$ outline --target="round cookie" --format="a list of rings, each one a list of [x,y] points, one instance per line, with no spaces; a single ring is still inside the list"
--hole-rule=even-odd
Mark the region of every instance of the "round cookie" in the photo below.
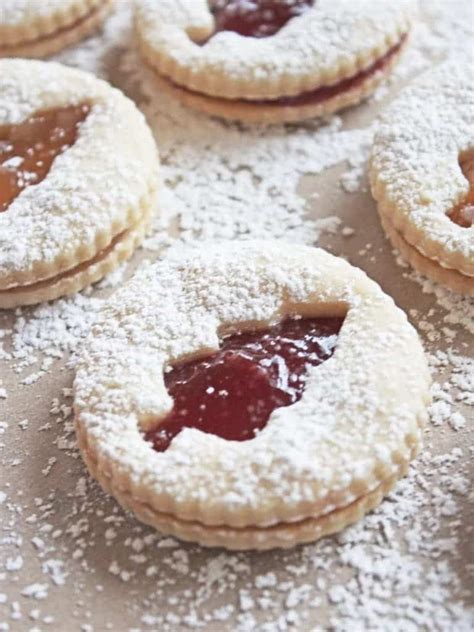
[[[87,73],[51,63],[0,59],[0,308],[9,308],[56,298],[79,290],[100,278],[130,256],[143,237],[156,204],[159,161],[153,137],[142,115],[131,101],[117,90]]]
[[[366,274],[322,250],[273,242],[240,242],[178,252],[142,271],[108,303],[92,331],[79,362],[74,385],[75,424],[81,451],[92,475],[127,508],[162,531],[207,545],[238,549],[288,547],[339,530],[375,506],[403,474],[419,449],[431,382],[419,339],[404,315]],[[252,389],[259,382],[266,389],[261,367],[282,365],[273,358],[260,359],[255,366],[249,364],[249,351],[256,344],[252,336],[261,336],[264,344],[287,321],[292,328],[295,316],[300,327],[317,322],[339,322],[337,333],[319,344],[327,350],[323,361],[312,364],[307,358],[301,396],[271,408],[270,416],[249,435],[230,434],[227,413],[239,422],[248,414],[252,392],[243,391],[240,408],[232,404],[232,381],[223,389],[205,387],[206,396],[227,398],[230,411],[220,413],[213,428],[199,425],[188,407],[181,426],[172,432],[182,397],[169,380],[175,375],[179,388],[185,381],[180,370],[200,379],[222,352],[225,371],[231,372],[243,362]],[[235,339],[251,336],[251,346],[236,352]],[[283,372],[294,387],[296,368]],[[302,340],[295,340],[299,356],[304,348]],[[205,400],[209,411],[216,402]]]
[[[0,0],[0,57],[32,57],[39,58],[51,55],[70,45],[74,44],[91,34],[101,25],[113,6],[113,0]]]
[[[389,1],[350,0],[293,0],[284,4],[271,0],[233,0],[229,2],[200,0],[138,0],[136,12],[136,30],[140,50],[146,61],[156,70],[160,86],[186,104],[213,115],[239,121],[272,123],[296,121],[327,114],[357,103],[367,96],[390,71],[406,43],[411,26],[414,9],[412,0]]]
[[[474,74],[471,67],[458,57],[431,71],[402,92],[384,114],[374,141],[370,165],[371,188],[386,232],[393,244],[416,269],[433,280],[464,294],[474,295]]]

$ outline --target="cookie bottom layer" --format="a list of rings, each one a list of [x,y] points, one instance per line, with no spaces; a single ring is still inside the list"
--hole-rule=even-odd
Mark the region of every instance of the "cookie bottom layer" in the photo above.
[[[431,280],[444,286],[458,293],[469,296],[474,296],[474,277],[465,275],[456,270],[442,267],[438,262],[425,256],[405,240],[401,233],[395,228],[384,214],[380,213],[380,217],[383,228],[393,247],[398,250],[403,258],[417,271]]]
[[[0,309],[7,309],[44,302],[73,294],[96,282],[114,270],[122,263],[129,259],[148,231],[156,197],[154,193],[150,200],[150,205],[146,213],[132,226],[115,237],[109,246],[98,253],[94,258],[52,278],[28,285],[11,288],[7,290],[0,291]]]
[[[33,40],[21,42],[6,46],[0,45],[0,57],[17,57],[42,58],[54,54],[67,47],[77,43],[95,31],[102,23],[110,11],[113,5],[113,0],[103,0],[102,4],[88,13],[84,16],[68,26],[62,28],[43,37],[39,37]]]
[[[210,527],[197,522],[183,521],[171,515],[157,512],[147,505],[133,498],[130,494],[114,490],[113,495],[124,508],[134,513],[141,521],[154,527],[164,534],[174,536],[185,541],[194,542],[207,547],[221,547],[231,550],[265,550],[277,548],[290,548],[299,544],[308,543],[338,532],[361,519],[364,515],[376,507],[391,490],[399,478],[406,473],[408,465],[405,470],[381,483],[375,490],[359,498],[348,506],[333,511],[319,518],[310,518],[294,523],[283,523],[264,528],[255,527],[237,528],[223,526],[219,527]]]
[[[230,550],[266,550],[278,548],[290,548],[300,544],[308,543],[338,532],[357,521],[380,504],[383,499],[392,489],[398,480],[407,474],[410,461],[415,458],[421,447],[420,442],[412,442],[409,459],[399,462],[395,473],[380,482],[376,488],[358,498],[348,505],[333,510],[325,514],[292,522],[280,523],[266,527],[250,526],[239,528],[224,526],[208,526],[196,521],[182,520],[170,514],[159,512],[150,505],[134,498],[129,491],[117,486],[110,477],[99,468],[94,454],[89,450],[84,430],[76,422],[76,433],[82,456],[91,475],[99,482],[103,489],[113,496],[124,509],[133,513],[140,521],[152,526],[165,535],[170,535],[185,541],[194,542],[206,547],[220,547]],[[420,428],[424,425],[424,419],[420,416],[418,421]]]
[[[234,100],[214,97],[209,96],[183,88],[158,74],[154,68],[153,60],[142,50],[145,58],[153,69],[160,89],[179,100],[182,104],[210,115],[229,120],[247,123],[256,123],[273,124],[297,122],[330,114],[350,106],[356,105],[369,96],[375,89],[390,73],[393,67],[397,62],[406,45],[406,36],[393,53],[389,56],[381,69],[375,71],[353,86],[342,92],[314,103],[294,104],[289,105],[283,102]]]

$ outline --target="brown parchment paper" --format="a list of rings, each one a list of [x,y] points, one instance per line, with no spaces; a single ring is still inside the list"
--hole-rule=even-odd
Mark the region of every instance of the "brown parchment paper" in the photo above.
[[[256,577],[276,574],[280,589],[270,585],[267,590],[269,605],[255,604],[248,610],[255,619],[248,629],[264,629],[264,622],[281,620],[291,630],[291,609],[300,617],[292,627],[298,630],[337,629],[337,611],[330,597],[330,587],[346,583],[354,572],[337,557],[337,539],[329,538],[316,549],[301,547],[289,552],[250,553],[232,556],[186,544],[176,545],[165,539],[165,546],[159,546],[152,529],[142,526],[92,483],[76,451],[57,444],[71,416],[58,423],[61,413],[50,413],[54,399],[68,407],[72,400],[64,398],[63,389],[71,388],[73,373],[66,365],[67,356],[54,362],[46,375],[33,385],[23,385],[10,360],[0,360],[0,379],[9,397],[0,400],[1,444],[1,488],[8,497],[1,506],[0,593],[7,595],[4,604],[0,598],[0,630],[101,630],[188,630],[184,616],[195,610],[204,629],[217,632],[237,629],[247,611],[240,601],[239,590],[246,589]],[[340,164],[319,175],[302,177],[299,189],[307,199],[308,215],[315,219],[335,215],[355,231],[353,235],[323,234],[318,244],[362,267],[414,320],[429,351],[452,349],[465,355],[472,352],[472,337],[462,328],[450,325],[457,333],[452,342],[442,334],[446,311],[436,303],[435,295],[422,292],[420,284],[408,278],[409,269],[400,267],[382,232],[373,202],[366,185],[351,195],[341,188],[340,177],[348,166]],[[466,500],[455,514],[447,516],[440,529],[449,536],[454,524],[459,535],[455,550],[449,550],[443,558],[460,581],[449,596],[454,602],[460,600],[467,606],[470,600],[469,564],[473,564],[472,547],[473,510]],[[445,424],[439,428],[430,427],[426,439],[428,451],[442,455],[459,446],[464,453],[455,468],[466,473],[469,459],[469,427],[457,433]],[[346,128],[368,126],[384,105],[384,100],[365,104],[342,115]],[[328,564],[332,565],[331,578],[308,600],[293,607],[286,602],[285,579],[291,587],[317,586]],[[122,79],[116,62],[121,51],[109,52],[105,60],[110,80],[133,96],[133,88]],[[7,332],[20,316],[0,311],[0,331]],[[46,585],[46,598],[22,594],[28,586]],[[151,253],[140,251],[134,256],[130,271]],[[472,424],[472,412],[460,402],[455,406]],[[226,619],[218,620],[215,609],[235,608]],[[22,568],[7,570],[12,563],[21,556]],[[396,533],[385,545],[396,549],[398,540]],[[249,595],[262,599],[263,590],[249,590]],[[395,629],[396,620],[388,619],[385,629]],[[450,378],[450,366],[440,378],[445,382]],[[420,323],[429,323],[428,332],[420,330]],[[20,424],[26,418],[29,424],[25,431]],[[54,561],[59,562],[59,572],[54,572]],[[429,574],[430,565],[420,558]]]

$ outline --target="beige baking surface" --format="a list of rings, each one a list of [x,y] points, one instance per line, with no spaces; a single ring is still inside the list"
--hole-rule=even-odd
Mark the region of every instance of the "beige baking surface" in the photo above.
[[[155,631],[201,629],[212,631],[349,630],[469,630],[473,604],[473,510],[468,501],[472,409],[456,398],[461,392],[467,400],[469,371],[459,369],[458,355],[472,355],[473,335],[453,321],[463,308],[467,320],[469,306],[438,289],[438,300],[409,277],[409,269],[398,266],[382,231],[364,179],[351,195],[341,188],[341,176],[348,186],[358,171],[358,157],[349,168],[346,159],[314,176],[302,176],[298,190],[307,200],[308,215],[316,220],[337,215],[343,223],[332,232],[323,231],[318,243],[362,267],[409,313],[431,353],[451,349],[449,358],[436,376],[441,386],[433,419],[426,436],[426,448],[412,474],[377,512],[340,536],[285,552],[229,554],[163,539],[125,513],[90,480],[74,447],[68,398],[62,392],[71,387],[72,371],[65,367],[69,354],[50,360],[38,351],[38,362],[18,373],[13,370],[22,360],[1,359],[2,350],[11,352],[10,327],[15,327],[16,354],[60,338],[72,346],[88,317],[92,318],[99,299],[82,297],[72,304],[59,302],[53,307],[25,310],[18,316],[0,311],[0,630],[121,631]],[[141,94],[135,80],[140,67],[133,55],[124,51],[126,37],[118,36],[118,48],[94,38],[61,58],[69,63],[85,65],[99,51],[104,75],[138,99]],[[466,18],[442,7],[443,1],[433,0],[424,13],[434,21],[434,30],[420,29],[423,44],[440,59],[446,55],[446,42],[454,42],[467,26]],[[384,105],[382,99],[342,115],[344,130],[364,129]],[[48,369],[38,381],[26,386],[20,380],[43,369]],[[114,17],[104,34],[104,42],[113,41]],[[127,273],[152,252],[138,252]],[[118,67],[135,63],[131,79]],[[178,190],[181,182],[170,169],[169,178]],[[95,289],[95,297],[105,295],[114,288]],[[194,116],[195,124],[206,125],[205,117]],[[196,208],[206,203],[195,195]],[[455,5],[466,11],[468,0]],[[413,59],[407,76],[418,67]],[[166,145],[168,129],[161,129]],[[401,72],[396,85],[406,80]]]

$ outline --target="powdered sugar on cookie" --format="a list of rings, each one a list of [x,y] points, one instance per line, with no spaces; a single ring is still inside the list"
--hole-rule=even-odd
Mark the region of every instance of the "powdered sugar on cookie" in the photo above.
[[[269,99],[298,94],[320,85],[327,85],[343,79],[370,65],[376,59],[384,55],[409,30],[415,6],[411,0],[402,0],[396,3],[385,0],[375,3],[365,0],[350,1],[344,0],[319,0],[303,14],[292,19],[276,34],[267,38],[246,38],[244,47],[240,35],[227,31],[219,32],[201,46],[192,41],[193,34],[199,41],[212,35],[214,21],[207,2],[200,0],[158,1],[140,0],[137,7],[137,27],[142,49],[147,58],[158,70],[178,84],[199,92],[218,97],[254,99]]]
[[[3,446],[0,504],[4,528],[0,548],[3,584],[0,590],[0,621],[13,632],[28,628],[53,629],[66,620],[83,631],[132,629],[174,631],[178,628],[276,632],[298,629],[420,629],[470,631],[473,626],[470,608],[473,566],[470,562],[469,478],[472,387],[467,328],[473,328],[473,303],[395,264],[388,245],[382,241],[373,203],[365,192],[366,178],[359,170],[373,131],[374,112],[383,101],[331,120],[329,127],[314,123],[303,126],[245,130],[196,115],[163,96],[157,99],[151,78],[129,44],[129,3],[117,2],[117,13],[106,24],[105,33],[63,53],[60,60],[110,79],[139,99],[160,143],[169,195],[165,204],[173,231],[185,240],[283,237],[297,243],[323,243],[375,276],[409,314],[433,354],[432,366],[441,389],[432,393],[436,402],[452,396],[451,410],[464,416],[467,426],[454,432],[447,421],[426,431],[426,447],[409,474],[379,508],[342,535],[290,551],[265,554],[229,554],[181,544],[170,538],[163,538],[126,513],[89,478],[75,446],[71,410],[71,372],[62,369],[70,354],[81,349],[89,325],[104,299],[90,293],[10,314],[0,311],[0,370],[8,400],[0,400],[0,442]],[[473,36],[472,5],[462,0],[421,2],[422,20],[416,24],[411,42],[389,85],[396,88],[454,49],[463,49]],[[47,560],[63,562],[64,585],[54,584]],[[147,241],[150,247],[166,248],[173,239],[160,231]],[[338,178],[349,171],[351,196],[339,193]],[[22,556],[22,569],[6,571],[6,560]],[[36,374],[42,379],[21,388],[18,381]],[[52,455],[58,459],[47,477],[41,474]],[[339,236],[347,225],[356,230],[348,240]],[[17,364],[29,365],[17,377],[10,369]],[[41,372],[44,352],[53,363]],[[315,175],[299,182],[306,170]],[[317,187],[320,197],[307,199]],[[30,420],[24,431],[17,424]],[[162,232],[162,219],[155,226]]]
[[[34,0],[0,0],[0,10],[1,14],[0,33],[3,36],[8,29],[14,26],[25,26],[39,22],[57,19],[58,15],[66,15],[72,12],[80,14],[81,10],[85,12],[93,6],[99,4],[100,0],[43,0],[39,3]],[[2,39],[2,44],[8,42]]]
[[[37,112],[74,105],[88,104],[90,111],[79,129],[76,142],[56,158],[45,178],[38,185],[26,187],[0,215],[0,291],[49,279],[93,258],[121,233],[150,214],[149,207],[157,186],[158,161],[154,143],[141,115],[129,100],[93,76],[55,64],[20,60],[2,60],[0,64],[0,123],[7,126],[20,123]]]
[[[472,68],[461,58],[454,58],[423,77],[401,94],[384,114],[381,126],[375,138],[371,162],[372,190],[384,218],[402,234],[404,239],[424,256],[435,261],[442,267],[455,270],[467,276],[474,276],[474,227],[460,226],[448,217],[449,212],[467,195],[470,185],[460,168],[460,157],[474,147],[474,93]]]
[[[319,516],[356,500],[396,473],[417,452],[428,396],[429,379],[420,344],[404,317],[378,287],[345,262],[320,251],[278,242],[240,242],[172,255],[143,272],[109,304],[97,322],[81,356],[75,382],[75,408],[82,452],[93,472],[113,493],[116,487],[159,512],[209,525],[244,526],[265,526]],[[167,366],[187,357],[200,356],[218,348],[218,335],[250,323],[270,324],[289,314],[336,316],[346,315],[334,357],[308,373],[308,384],[300,402],[274,411],[266,427],[250,442],[237,443],[191,429],[182,430],[165,453],[155,453],[141,434],[171,411],[172,403],[164,387],[163,373]],[[382,384],[391,383],[390,393]]]
[[[105,18],[111,7],[113,0],[43,0],[39,2],[35,0],[0,0],[0,57],[32,57],[37,58],[49,56],[68,46],[78,42],[98,28]]]

